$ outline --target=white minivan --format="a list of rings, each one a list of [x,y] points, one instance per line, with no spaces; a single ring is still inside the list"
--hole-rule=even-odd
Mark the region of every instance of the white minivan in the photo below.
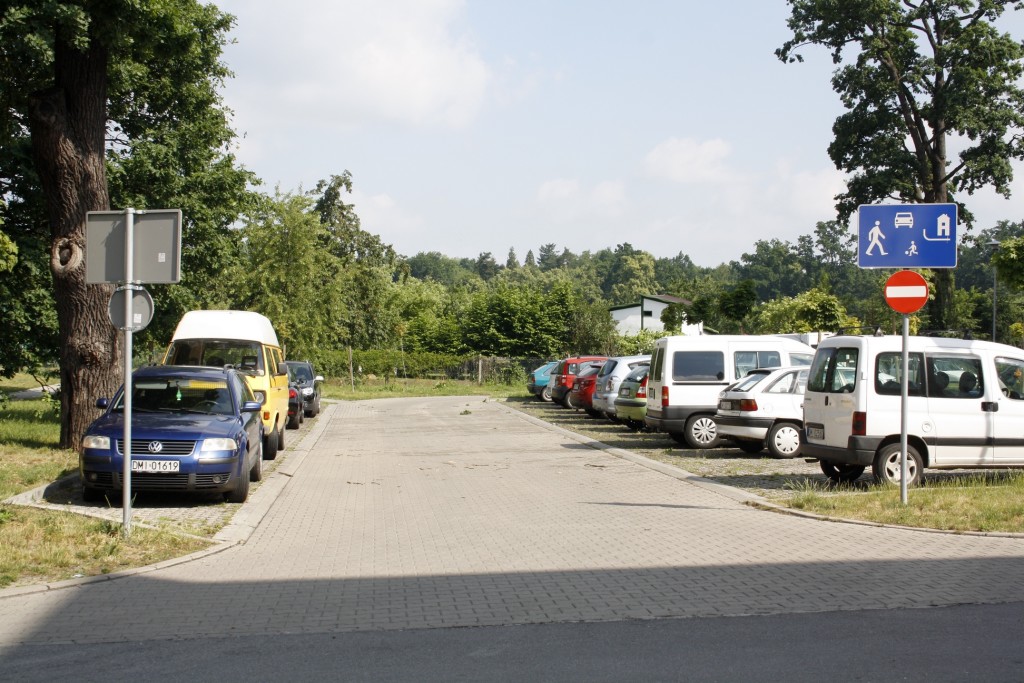
[[[754,369],[809,364],[814,353],[813,348],[801,342],[775,335],[702,335],[698,336],[670,336],[656,340],[648,379],[646,425],[652,430],[666,432],[676,441],[696,449],[712,448],[720,441],[715,420],[719,392]]]
[[[907,485],[919,484],[924,469],[1024,467],[1024,352],[1020,348],[983,341],[911,336],[908,341]],[[822,471],[834,481],[855,481],[869,465],[877,483],[899,483],[901,476],[901,418],[902,336],[836,336],[823,341],[816,350],[804,399],[804,441],[800,454],[819,459]]]

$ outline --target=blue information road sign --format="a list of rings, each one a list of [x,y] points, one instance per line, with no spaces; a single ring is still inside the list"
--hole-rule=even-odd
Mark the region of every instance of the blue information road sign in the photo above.
[[[952,203],[941,204],[861,205],[858,210],[859,217],[858,264],[860,268],[955,268],[957,263],[957,205]]]

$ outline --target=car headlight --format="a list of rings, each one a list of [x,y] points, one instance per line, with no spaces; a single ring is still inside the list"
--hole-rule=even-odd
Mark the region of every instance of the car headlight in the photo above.
[[[263,391],[255,391],[254,394],[255,399],[262,405],[266,403],[266,393]]]
[[[308,396],[313,394],[314,393],[314,389],[310,387],[306,387],[301,390],[303,391],[302,392],[303,396]]]
[[[234,439],[226,438],[211,438],[204,439],[200,451],[202,453],[232,451],[237,450],[238,445]]]
[[[83,438],[82,445],[83,449],[93,449],[110,450],[110,437],[97,435],[87,435]]]

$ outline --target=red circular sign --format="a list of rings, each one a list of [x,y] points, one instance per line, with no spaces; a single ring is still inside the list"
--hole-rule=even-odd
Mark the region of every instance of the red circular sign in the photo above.
[[[899,313],[910,314],[919,311],[926,303],[928,299],[928,285],[925,279],[915,271],[903,270],[895,273],[888,278],[884,287],[885,300],[892,309]]]

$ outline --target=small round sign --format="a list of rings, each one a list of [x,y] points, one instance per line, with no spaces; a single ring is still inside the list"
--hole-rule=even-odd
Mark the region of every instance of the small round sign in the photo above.
[[[927,281],[917,272],[908,270],[903,270],[895,273],[888,278],[884,287],[884,296],[887,303],[894,311],[905,314],[910,314],[919,311],[927,302],[929,293]]]
[[[108,316],[114,327],[122,331],[129,331],[136,332],[142,330],[151,322],[154,312],[154,304],[150,293],[143,287],[139,285],[123,285],[115,289],[108,304]],[[132,297],[131,301],[132,305],[131,324],[126,324],[126,298],[130,292]]]

